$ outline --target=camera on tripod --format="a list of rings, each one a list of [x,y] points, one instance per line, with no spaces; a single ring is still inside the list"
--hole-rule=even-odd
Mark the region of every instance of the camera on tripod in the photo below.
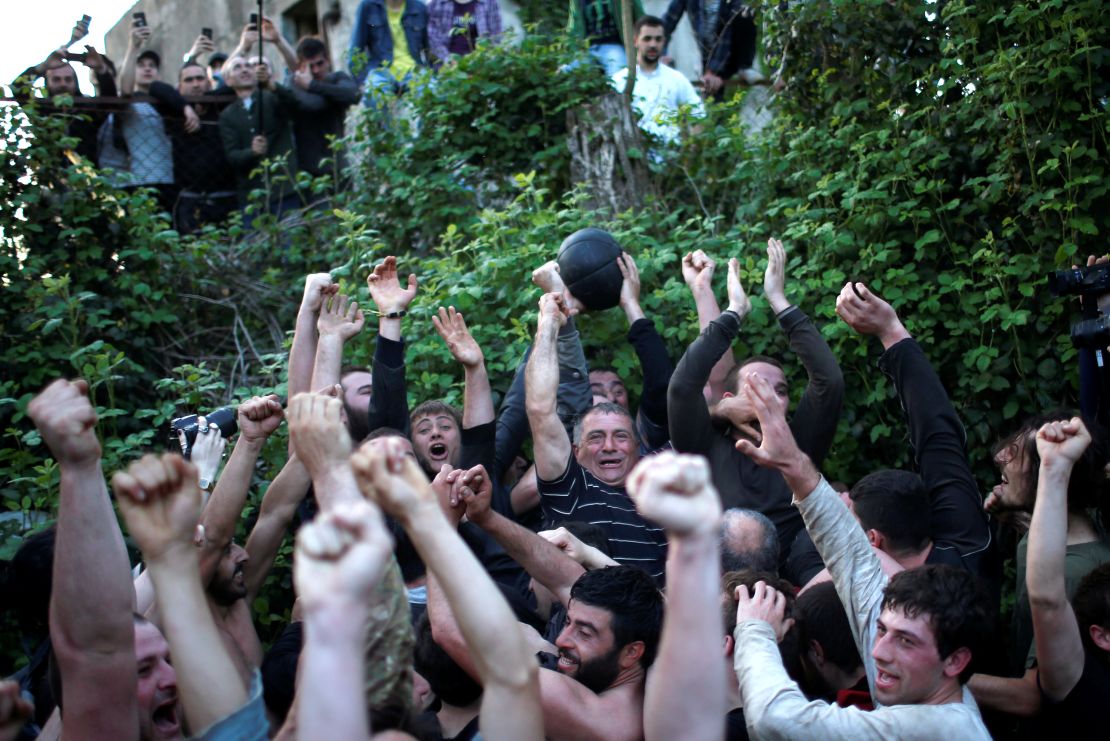
[[[1097,298],[1110,292],[1110,262],[1088,266],[1056,271],[1048,274],[1049,291],[1055,296],[1076,295],[1080,296],[1084,317],[1072,325],[1070,334],[1072,343],[1076,348],[1101,350],[1110,347],[1110,317],[1100,313],[1097,308]]]

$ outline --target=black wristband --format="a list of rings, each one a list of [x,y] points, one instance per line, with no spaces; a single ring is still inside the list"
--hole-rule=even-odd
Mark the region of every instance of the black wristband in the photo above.
[[[403,310],[384,313],[379,313],[379,316],[389,319],[399,319],[405,317],[407,312]]]

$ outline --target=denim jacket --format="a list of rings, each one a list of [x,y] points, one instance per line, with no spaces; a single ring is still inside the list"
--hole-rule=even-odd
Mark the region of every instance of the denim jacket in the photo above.
[[[360,85],[364,82],[370,71],[393,62],[393,43],[384,0],[361,0],[353,28],[348,61],[351,71]],[[417,65],[428,66],[427,8],[422,0],[406,0],[401,22],[404,30],[409,52]],[[355,64],[354,60],[361,50],[366,56],[366,66]]]

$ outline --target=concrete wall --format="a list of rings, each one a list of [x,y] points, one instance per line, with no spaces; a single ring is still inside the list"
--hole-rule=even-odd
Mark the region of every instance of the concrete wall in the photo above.
[[[240,33],[251,12],[256,12],[257,4],[243,0],[140,0],[116,22],[107,35],[107,54],[119,65],[125,56],[133,11],[143,11],[154,33],[149,47],[159,53],[163,60],[162,79],[174,84],[184,55],[205,26],[212,28],[217,49],[226,53],[237,47]],[[327,39],[335,68],[345,68],[345,56],[359,0],[315,0],[318,27]],[[692,79],[698,76],[702,62],[687,19],[683,18],[669,48],[678,69]],[[302,0],[265,0],[264,14],[279,21],[283,34],[295,45],[295,31],[282,17]],[[500,0],[504,27],[523,31],[517,4],[509,0]],[[642,0],[646,13],[662,16],[670,0]],[[266,52],[281,77],[285,67],[275,49]],[[547,0],[562,3],[566,0]]]

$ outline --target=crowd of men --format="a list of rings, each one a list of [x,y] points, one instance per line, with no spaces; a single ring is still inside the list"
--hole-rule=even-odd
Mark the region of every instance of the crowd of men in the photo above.
[[[297,172],[343,180],[344,158],[330,143],[343,137],[349,110],[360,102],[381,107],[410,90],[419,70],[451,64],[475,49],[480,39],[498,41],[503,33],[500,6],[495,0],[363,0],[358,7],[347,57],[350,71],[333,69],[329,50],[318,36],[306,36],[292,46],[268,17],[246,24],[231,54],[216,52],[209,30],[197,37],[177,72],[176,87],[159,54],[149,47],[154,33],[143,13],[134,13],[126,56],[119,67],[90,46],[79,56],[62,47],[19,76],[12,87],[25,101],[29,85],[44,77],[47,97],[72,96],[71,103],[52,105],[50,110],[66,117],[68,134],[79,139],[74,151],[98,166],[121,188],[154,188],[161,208],[173,215],[177,231],[187,234],[245,207],[250,191],[263,186],[270,193],[266,210],[278,216],[306,203],[294,186]],[[681,106],[691,106],[696,116],[705,112],[699,93],[685,76],[663,63],[666,43],[684,12],[690,15],[706,65],[702,83],[707,94],[719,96],[724,78],[751,67],[754,56],[754,28],[751,9],[738,3],[673,0],[664,19],[644,15],[637,1],[634,34],[638,67],[633,97],[645,130],[666,141],[676,141],[681,131],[674,119]],[[571,0],[568,33],[587,42],[592,55],[622,91],[628,74],[619,1],[613,0]],[[80,59],[89,70],[97,97],[81,96],[72,62]],[[288,69],[283,82],[273,80],[273,64],[260,49],[278,52]],[[284,157],[285,168],[266,173],[263,162]],[[75,28],[74,39],[87,34],[87,20]]]
[[[269,394],[239,404],[237,440],[225,463],[222,428],[202,417],[188,450],[145,455],[121,471],[103,472],[96,413],[83,380],[55,380],[27,408],[61,474],[57,525],[26,540],[9,571],[29,666],[0,687],[0,736],[85,739],[258,738],[582,739],[714,739],[1103,737],[1110,693],[1110,547],[1105,432],[1093,418],[1070,411],[1039,412],[999,439],[994,455],[1002,480],[984,499],[972,474],[963,427],[927,354],[891,306],[861,282],[849,282],[836,297],[809,296],[810,312],[833,299],[839,321],[882,347],[879,363],[901,402],[915,470],[875,470],[849,486],[823,477],[843,408],[846,379],[818,324],[790,296],[783,243],[770,239],[762,292],[793,356],[735,358],[731,348],[756,309],[741,283],[738,258],[729,259],[723,312],[711,287],[716,261],[698,249],[677,265],[696,305],[701,331],[675,365],[655,322],[640,305],[641,279],[633,256],[622,252],[620,304],[643,379],[639,389],[614,368],[588,366],[582,341],[592,317],[549,262],[532,273],[539,308],[533,340],[496,408],[482,349],[459,311],[440,306],[429,327],[410,325],[419,282],[388,256],[366,279],[372,312],[341,293],[328,273],[307,275],[288,359],[288,406]],[[427,398],[410,410],[406,380],[406,331],[436,331],[462,371],[463,408]],[[251,616],[285,536],[295,533],[292,621],[266,650]],[[267,486],[241,546],[236,540],[260,454],[283,422],[288,428],[289,457]],[[378,317],[372,368],[344,366],[344,349],[362,336],[368,313]],[[998,622],[1005,557],[1016,559],[1011,625]],[[142,563],[132,569],[105,476]],[[1009,636],[1010,666],[996,649]]]

